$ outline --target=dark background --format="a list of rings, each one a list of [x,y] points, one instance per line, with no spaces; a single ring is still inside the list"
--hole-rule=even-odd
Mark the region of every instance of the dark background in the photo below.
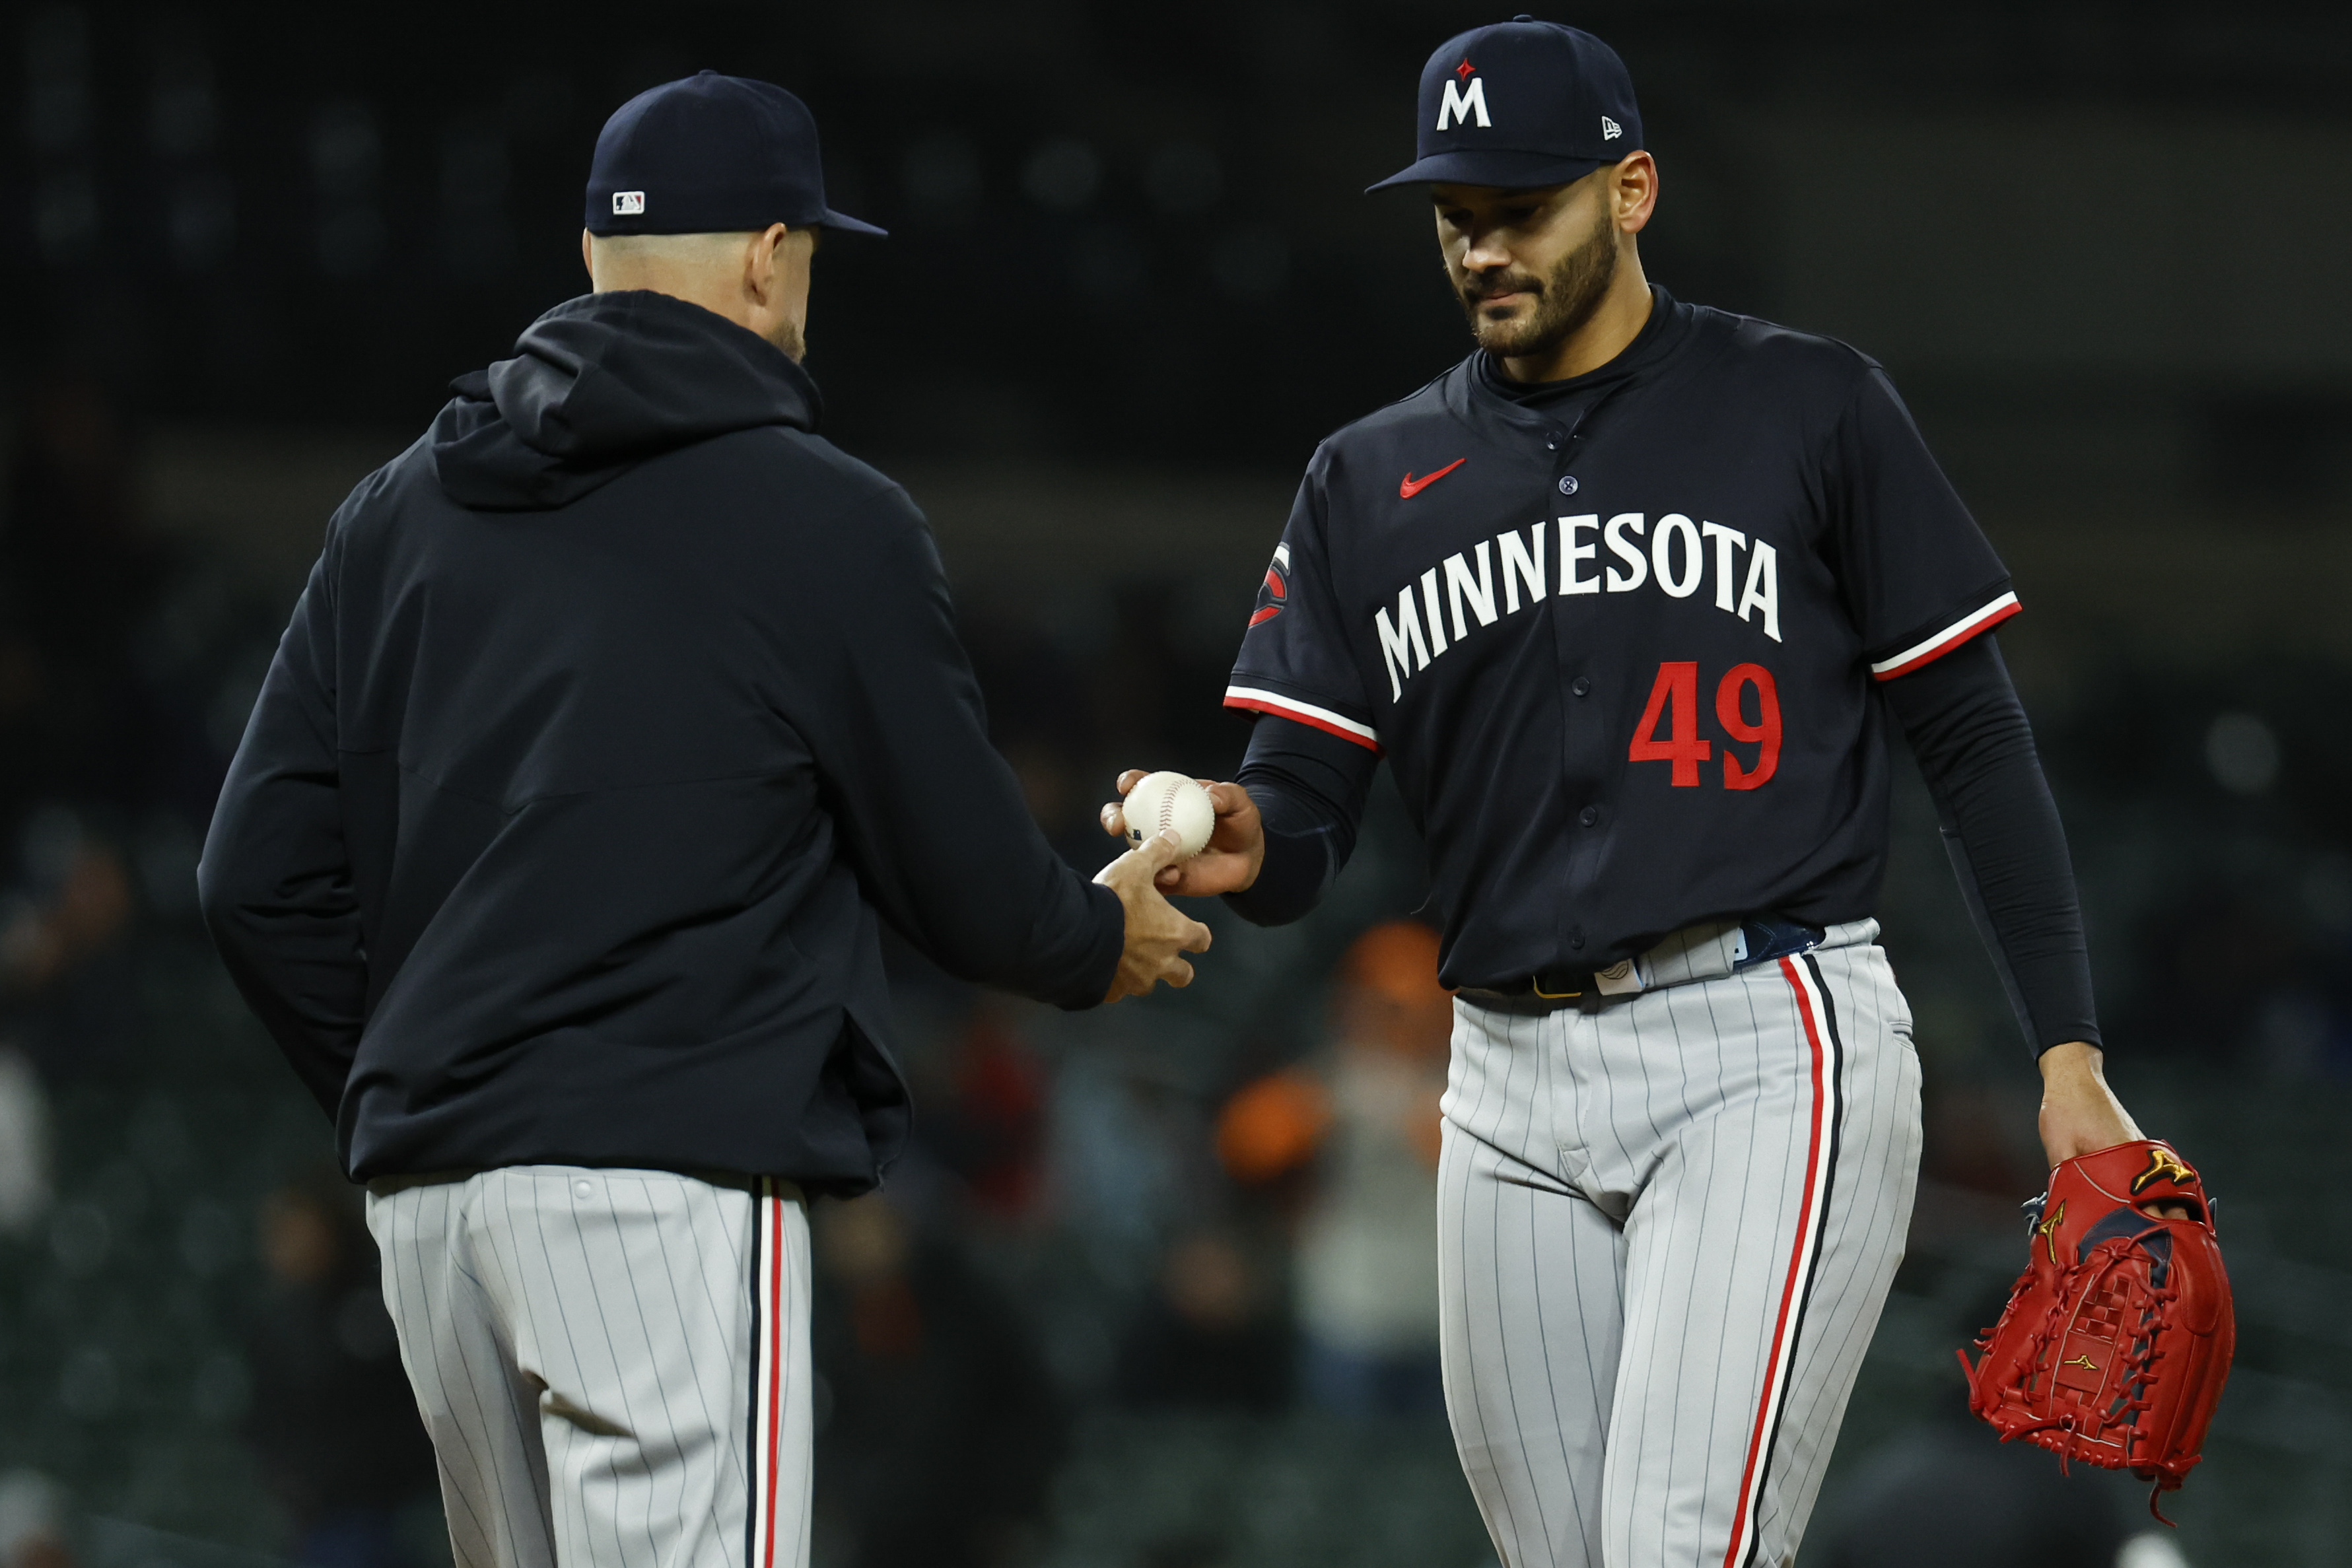
[[[1410,157],[1412,80],[1444,37],[1506,14],[1443,4],[925,5],[16,6],[0,25],[0,1563],[423,1564],[438,1530],[348,1200],[331,1176],[327,1130],[231,994],[192,918],[191,867],[219,777],[328,511],[539,310],[580,290],[580,190],[597,125],[629,93],[706,66],[784,83],[817,112],[835,206],[891,226],[892,239],[828,243],[818,259],[810,355],[839,443],[905,478],[939,528],[1000,739],[1066,853],[1103,859],[1090,815],[1118,766],[1229,768],[1247,734],[1215,697],[1297,472],[1322,434],[1438,373],[1465,348],[1415,198],[1358,193]],[[2241,1360],[2172,1543],[2199,1567],[2352,1561],[2351,1226],[2323,1182],[2352,1102],[2352,834],[2343,813],[2352,620],[2352,15],[2340,6],[1748,4],[1595,5],[1568,14],[1625,55],[1664,179],[1644,264],[1677,295],[1842,336],[1884,361],[2016,575],[2027,612],[2002,632],[2074,841],[2118,1092],[2209,1173],[2240,1293]],[[879,1215],[822,1224],[830,1423],[820,1455],[822,1562],[1478,1563],[1487,1553],[1439,1420],[1339,1420],[1294,1396],[1282,1197],[1238,1188],[1209,1151],[1214,1117],[1235,1088],[1322,1045],[1328,970],[1356,932],[1417,902],[1417,847],[1384,799],[1341,891],[1306,925],[1267,934],[1225,922],[1194,992],[1071,1019],[978,999],[897,956],[926,1134]],[[2087,1531],[2052,1562],[2108,1562],[2137,1500],[1965,1426],[1951,1349],[1982,1323],[2020,1259],[2012,1204],[2038,1186],[2032,1072],[1905,768],[1884,922],[1928,1061],[1929,1152],[1911,1251],[1857,1393],[1805,1561],[2029,1561],[1964,1554],[1935,1497]],[[1210,1241],[1232,1264],[1221,1384],[1192,1399],[1142,1390],[1132,1366]],[[964,1523],[956,1550],[896,1544],[872,1521],[914,1497]],[[908,1340],[875,1280],[964,1329]]]

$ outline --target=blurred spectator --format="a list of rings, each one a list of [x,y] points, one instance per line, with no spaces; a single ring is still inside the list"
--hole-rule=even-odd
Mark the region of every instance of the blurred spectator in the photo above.
[[[1018,1222],[1032,1216],[1044,1191],[1045,1110],[1049,1087],[1043,1068],[1015,1028],[1015,1002],[984,991],[974,997],[965,1023],[936,1066],[937,1086],[925,1082],[919,1102],[926,1109],[918,1132],[927,1150],[961,1178],[971,1205],[988,1218]]]
[[[72,1568],[75,1560],[68,1537],[62,1489],[52,1479],[37,1470],[20,1468],[0,1476],[0,1568]]]
[[[30,1061],[15,1048],[0,1044],[0,1235],[21,1237],[31,1235],[47,1212],[53,1194],[50,1164],[49,1114],[46,1093]]]
[[[1359,938],[1342,959],[1333,1002],[1333,1046],[1313,1061],[1246,1086],[1227,1106],[1219,1125],[1219,1153],[1231,1175],[1245,1184],[1266,1184],[1311,1166],[1311,1185],[1298,1225],[1295,1280],[1303,1392],[1313,1406],[1345,1416],[1433,1412],[1441,1407],[1435,1214],[1440,1117],[1452,1021],[1452,997],[1437,983],[1437,935],[1417,922],[1397,921],[1378,925]]]
[[[399,1525],[402,1510],[436,1493],[438,1473],[399,1358],[394,1329],[383,1304],[377,1253],[362,1220],[358,1193],[329,1171],[281,1187],[268,1196],[259,1216],[261,1249],[271,1284],[254,1318],[247,1349],[255,1387],[247,1433],[264,1478],[295,1524],[294,1562],[301,1568],[409,1568],[415,1548]]]
[[[16,896],[0,926],[0,991],[36,994],[113,945],[128,926],[134,909],[131,880],[120,854],[111,846],[88,833],[73,812],[55,806],[35,815],[23,836],[30,888]]]
[[[1274,1412],[1287,1405],[1292,1381],[1291,1332],[1281,1317],[1279,1294],[1269,1281],[1273,1271],[1235,1235],[1220,1229],[1197,1229],[1180,1235],[1163,1255],[1154,1294],[1131,1326],[1120,1359],[1118,1384],[1123,1397],[1133,1405]]]
[[[817,1526],[831,1556],[856,1568],[985,1568],[1023,1559],[1043,1524],[1047,1485],[1061,1455],[1066,1418],[1049,1375],[1011,1306],[948,1246],[919,1233],[889,1198],[878,1194],[817,1208],[815,1236],[818,1272],[814,1333],[816,1366],[823,1379],[816,1451]]]
[[[131,975],[136,964],[128,944],[136,911],[132,883],[123,858],[114,846],[88,830],[79,813],[54,804],[34,813],[18,835],[23,879],[0,894],[0,1010],[14,1039],[51,1091],[129,1070],[142,1048],[140,1000]]]

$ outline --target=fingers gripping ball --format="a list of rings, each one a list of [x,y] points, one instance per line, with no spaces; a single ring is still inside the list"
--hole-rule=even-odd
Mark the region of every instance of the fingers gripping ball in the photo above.
[[[1214,824],[1214,809],[1208,791],[1193,779],[1172,771],[1159,771],[1145,775],[1125,797],[1122,810],[1130,844],[1140,844],[1146,835],[1173,828],[1181,840],[1180,858],[1190,859],[1206,848]]]
[[[2143,1139],[2061,1163],[2034,1213],[2030,1261],[1998,1323],[1977,1342],[1982,1358],[1967,1369],[1971,1409],[2010,1439],[2021,1437],[2071,1458],[2133,1471],[2160,1492],[2176,1489],[2195,1464],[2231,1363],[2235,1334],[2232,1301],[2200,1176],[2166,1145]],[[2146,1209],[2176,1205],[2187,1210],[2189,1218],[2152,1218]]]

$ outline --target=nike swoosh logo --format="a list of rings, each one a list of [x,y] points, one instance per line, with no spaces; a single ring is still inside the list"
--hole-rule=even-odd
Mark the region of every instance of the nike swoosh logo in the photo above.
[[[1466,458],[1459,458],[1417,480],[1408,472],[1402,480],[1399,492],[1401,497],[1409,499],[1463,465]]]

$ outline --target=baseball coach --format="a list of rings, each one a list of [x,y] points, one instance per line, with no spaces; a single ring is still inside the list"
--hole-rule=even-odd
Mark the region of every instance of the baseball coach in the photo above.
[[[1048,849],[987,733],[930,535],[903,489],[819,436],[820,399],[801,361],[813,252],[824,231],[881,234],[826,206],[812,116],[781,88],[706,72],[631,99],[604,127],[588,182],[583,251],[594,290],[547,311],[505,360],[464,377],[427,432],[337,510],[225,785],[199,870],[204,913],[232,975],[334,1124],[347,1174],[364,1183],[403,1355],[436,1449],[459,1568],[584,1563],[776,1568],[806,1561],[810,1415],[806,1197],[868,1189],[907,1136],[909,1100],[890,1055],[879,921],[957,975],[1076,1009],[1186,981],[1209,936],[1152,888],[1174,841],[1150,840],[1088,883]]]

